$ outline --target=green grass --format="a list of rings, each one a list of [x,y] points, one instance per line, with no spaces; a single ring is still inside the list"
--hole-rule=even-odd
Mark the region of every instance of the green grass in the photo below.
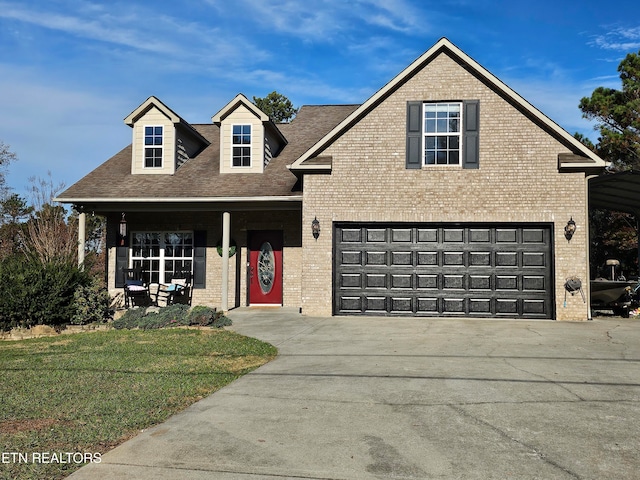
[[[224,330],[163,329],[159,330],[115,330],[0,343],[0,455],[15,452],[28,454],[28,463],[0,459],[0,479],[62,479],[80,466],[74,463],[33,463],[32,452],[76,452],[103,453],[148,427],[163,421],[168,417],[272,359],[278,351],[271,345]]]

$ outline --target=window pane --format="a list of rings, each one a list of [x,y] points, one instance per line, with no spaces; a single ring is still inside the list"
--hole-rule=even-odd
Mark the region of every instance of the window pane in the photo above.
[[[430,133],[434,133],[436,130],[436,124],[435,120],[427,120],[425,124],[425,132]]]
[[[435,137],[430,136],[425,138],[425,143],[426,149],[435,149]]]
[[[425,163],[428,164],[435,164],[435,152],[433,151],[428,151],[427,153],[426,151]]]
[[[447,132],[448,130],[448,121],[445,119],[438,119],[437,122],[437,132]]]
[[[454,150],[458,150],[459,148],[459,137],[457,136],[450,136],[448,137],[449,143],[449,149]]]
[[[458,119],[451,119],[449,122],[449,131],[452,132],[459,132],[459,125],[460,123]]]
[[[145,145],[152,145],[153,143],[153,137],[149,136],[145,136]]]
[[[438,136],[437,138],[436,136],[437,143],[437,147],[439,150],[442,149],[446,149],[447,147],[447,143],[448,137],[444,136]]]
[[[246,135],[242,137],[242,143],[245,144],[250,144],[251,142],[251,137]]]
[[[233,135],[240,135],[242,132],[242,126],[238,125],[234,125],[233,128]]]
[[[153,135],[153,127],[145,127],[145,135]]]
[[[162,131],[163,127],[159,126],[161,127],[155,127],[155,132],[154,130],[155,135],[160,136],[162,136]]]
[[[447,152],[445,151],[438,151],[437,154],[437,159],[436,163],[439,164],[447,164]]]
[[[162,145],[162,137],[155,137],[154,140],[154,145]]]
[[[450,151],[449,154],[449,163],[452,164],[459,164],[459,152],[457,151]]]

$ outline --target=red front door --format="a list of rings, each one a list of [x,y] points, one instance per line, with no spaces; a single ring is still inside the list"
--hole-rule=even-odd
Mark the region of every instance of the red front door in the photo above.
[[[283,294],[282,283],[282,250],[283,242],[282,231],[254,231],[249,233],[249,305],[282,305]]]

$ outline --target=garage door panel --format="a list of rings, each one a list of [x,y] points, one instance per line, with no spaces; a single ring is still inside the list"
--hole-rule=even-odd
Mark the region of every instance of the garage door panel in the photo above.
[[[365,304],[365,309],[364,313],[370,313],[368,314],[377,313],[387,313],[387,298],[385,297],[367,296],[361,304]]]
[[[541,275],[537,276],[529,276],[525,275],[522,277],[523,287],[523,291],[532,291],[543,292],[546,290],[546,286],[545,277]]]
[[[396,243],[400,242],[405,243],[412,243],[412,235],[413,229],[401,228],[391,228],[391,241]]]
[[[372,289],[381,288],[386,289],[388,288],[387,281],[387,274],[368,273],[364,275],[366,280],[365,288]]]
[[[334,265],[334,313],[341,314],[446,316],[552,318],[554,313],[553,295],[551,225],[457,225],[453,227],[433,224],[380,224],[336,225]]]
[[[443,228],[443,242],[448,243],[462,243],[464,240],[464,230],[457,228]]]
[[[469,244],[477,243],[481,243],[483,244],[491,242],[491,229],[486,228],[484,229],[480,229],[471,228],[469,231]]]
[[[417,302],[417,313],[423,315],[435,316],[439,315],[440,310],[439,305],[438,298],[430,297],[418,297]]]
[[[366,231],[366,236],[367,242],[375,243],[378,242],[386,242],[386,235],[387,231],[386,229],[368,228]]]
[[[438,289],[438,280],[439,276],[435,274],[417,274],[417,289]]]
[[[341,254],[341,261],[342,265],[362,265],[362,252],[358,251],[342,251]]]
[[[362,241],[362,228],[345,228],[340,230],[340,242],[344,244],[347,243],[355,243],[360,244]]]
[[[534,229],[529,229],[525,228],[523,231],[523,235],[522,244],[545,244],[545,230],[540,228]]]
[[[417,251],[417,265],[422,266],[439,266],[439,256],[437,252],[431,252]]]
[[[496,230],[495,243],[517,243],[517,229],[513,228],[497,228]]]
[[[387,265],[387,251],[367,251],[369,252],[364,252],[366,261],[365,264],[367,266],[374,265]]]
[[[417,228],[417,243],[435,243],[439,241],[438,229],[432,228]]]
[[[470,298],[469,301],[469,313],[472,315],[476,314],[491,315],[492,302],[491,298]]]
[[[391,288],[399,289],[413,289],[414,286],[413,283],[414,274],[391,274]]]
[[[392,251],[391,254],[391,266],[413,266],[412,256],[412,252],[400,251]]]
[[[391,313],[402,314],[409,314],[409,315],[413,314],[413,303],[411,297],[391,297]]]

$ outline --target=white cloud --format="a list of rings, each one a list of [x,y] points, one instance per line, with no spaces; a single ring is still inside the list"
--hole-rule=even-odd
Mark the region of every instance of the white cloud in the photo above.
[[[640,49],[640,26],[636,27],[617,27],[604,34],[598,35],[594,37],[590,44],[606,50],[613,50],[628,51]]]

